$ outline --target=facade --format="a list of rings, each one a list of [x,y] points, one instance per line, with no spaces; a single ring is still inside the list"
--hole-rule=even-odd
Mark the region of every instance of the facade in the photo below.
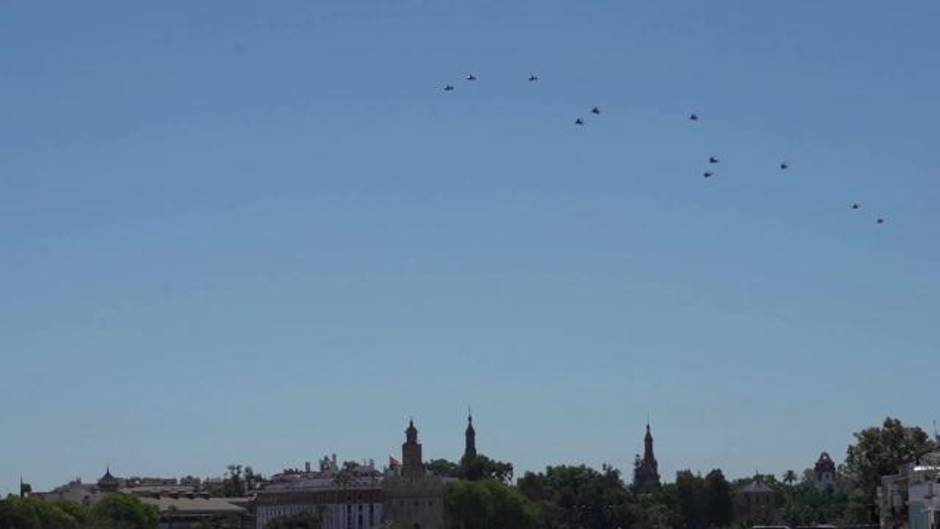
[[[883,476],[877,494],[880,525],[882,529],[940,529],[940,450],[923,456],[919,462],[903,465],[897,474]]]
[[[32,496],[48,501],[69,501],[83,504],[87,506],[94,502],[99,493],[97,485],[84,483],[78,478],[47,492],[41,492],[33,493]]]
[[[773,488],[763,483],[758,477],[736,491],[733,497],[733,504],[734,518],[736,523],[750,526],[755,525],[766,525],[773,524],[777,521],[776,492]]]
[[[57,487],[51,491],[34,493],[33,496],[48,501],[69,501],[83,504],[87,506],[95,502],[102,494],[119,492],[122,482],[111,474],[108,467],[106,473],[94,484],[83,483],[80,477],[64,485]]]
[[[247,505],[235,505],[240,502],[247,502],[250,498],[211,498],[208,494],[196,492],[194,487],[180,483],[174,478],[118,478],[112,475],[109,468],[95,484],[85,484],[78,478],[49,492],[32,494],[36,497],[48,501],[68,501],[80,503],[89,506],[108,494],[126,494],[138,497],[142,503],[153,506],[159,512],[159,528],[187,529],[197,526],[200,522],[213,517],[237,517],[243,525],[248,518],[249,509]]]
[[[653,447],[653,437],[652,437],[649,423],[647,423],[644,441],[644,453],[641,459],[638,454],[635,459],[634,468],[633,489],[639,492],[649,492],[660,486],[660,477],[658,471],[658,463],[655,457]]]
[[[321,519],[322,529],[380,529],[385,521],[394,521],[406,529],[442,529],[445,480],[427,472],[422,461],[422,447],[418,440],[418,432],[412,420],[405,432],[406,438],[402,448],[401,463],[392,465],[383,472],[376,471],[373,462],[349,468],[338,468],[335,457],[321,459],[319,471],[312,471],[308,463],[304,470],[292,469],[272,477],[272,482],[256,496],[254,504],[255,529],[264,529],[271,520],[304,512],[317,513]]]
[[[170,493],[139,496],[142,503],[153,507],[159,512],[159,529],[194,529],[201,526],[204,521],[220,517],[238,520],[238,524],[243,527],[248,515],[248,510],[242,506],[238,506],[225,498],[212,498],[205,494],[188,493],[184,494]]]
[[[421,456],[421,445],[418,441],[418,432],[411,420],[405,432],[407,441],[402,445],[402,463],[399,473],[389,473],[383,481],[384,509],[387,520],[396,522],[406,529],[442,529],[444,524],[444,493],[446,485],[443,478],[426,472]],[[472,425],[468,430],[472,432]]]
[[[837,488],[836,469],[836,465],[827,452],[822,452],[814,466],[813,471],[814,482],[819,490],[828,490],[833,493]]]
[[[383,500],[381,475],[371,462],[354,468],[339,469],[334,456],[332,460],[325,458],[321,460],[319,471],[313,471],[308,464],[303,471],[297,469],[289,470],[272,477],[272,483],[257,494],[254,505],[255,511],[255,528],[262,529],[273,519],[296,515],[302,512],[317,513],[321,519],[322,529],[379,529],[383,519]]]

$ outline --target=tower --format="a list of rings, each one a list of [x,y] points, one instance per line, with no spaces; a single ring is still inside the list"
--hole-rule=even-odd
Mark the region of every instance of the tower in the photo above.
[[[409,420],[409,425],[405,432],[406,436],[406,441],[402,446],[402,476],[409,478],[415,478],[424,474],[424,467],[422,461],[422,448],[420,443],[418,443],[418,432],[413,423],[413,420]]]
[[[827,452],[822,452],[814,466],[814,472],[815,482],[818,489],[823,490],[827,489],[831,491],[835,490],[836,486],[836,465]]]
[[[635,461],[633,487],[639,492],[649,492],[660,485],[660,477],[658,473],[658,463],[655,457],[653,446],[654,443],[650,428],[649,422],[647,422],[644,440],[644,453],[641,459],[638,455]]]
[[[468,408],[468,424],[465,433],[465,445],[464,458],[476,457],[477,453],[475,442],[475,430],[472,421],[472,414]]]
[[[24,497],[23,498],[31,496],[32,492],[32,488],[30,484],[24,482],[22,476],[20,476],[20,487],[19,485],[20,493],[20,497]]]
[[[99,491],[103,493],[112,493],[117,492],[120,485],[119,481],[110,472],[110,468],[108,467],[105,474],[99,479],[97,483]]]

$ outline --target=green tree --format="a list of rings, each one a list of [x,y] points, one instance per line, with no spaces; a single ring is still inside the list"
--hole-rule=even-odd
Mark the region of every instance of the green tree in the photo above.
[[[721,470],[715,469],[705,476],[702,490],[701,511],[706,527],[730,527],[732,519],[732,496],[731,485],[725,478]]]
[[[849,512],[850,521],[858,523],[872,523],[878,520],[875,506],[875,495],[882,476],[897,473],[900,465],[917,460],[921,456],[936,448],[927,433],[918,427],[909,427],[902,424],[900,420],[888,416],[880,427],[871,427],[854,434],[855,443],[848,447],[846,461],[842,469],[852,484]]]
[[[678,471],[676,477],[676,499],[677,513],[681,528],[688,529],[699,529],[705,526],[705,520],[702,514],[702,508],[701,504],[704,485],[702,478],[693,474],[690,470]]]
[[[798,478],[797,473],[793,470],[787,470],[784,474],[782,481],[789,486],[791,486],[796,482]]]
[[[108,494],[94,503],[91,508],[89,517],[90,525],[93,529],[155,529],[158,524],[159,516],[156,509],[143,503],[136,496],[121,494]]]
[[[65,502],[50,503],[33,498],[10,497],[0,502],[0,529],[82,529],[86,520],[82,505]]]
[[[438,476],[445,477],[458,478],[460,474],[460,466],[456,463],[443,459],[435,459],[425,463],[426,470]]]
[[[535,509],[529,500],[516,489],[498,481],[488,479],[477,481],[460,480],[448,485],[445,496],[445,511],[449,526],[453,529],[535,529],[538,520]]]
[[[464,456],[461,460],[458,467],[458,477],[473,481],[491,479],[499,481],[505,484],[511,483],[513,476],[513,465],[510,463],[497,461],[481,454],[473,456]]]
[[[584,465],[548,467],[544,473],[527,472],[518,482],[519,491],[535,504],[541,525],[547,529],[627,529],[643,519],[635,497],[624,485],[619,470],[605,465],[600,472]]]
[[[225,482],[223,486],[223,494],[228,497],[241,496],[245,495],[245,483],[243,477],[243,469],[242,465],[232,464],[227,467],[228,471]]]
[[[789,525],[804,525],[824,523],[828,524],[841,522],[844,517],[849,498],[844,492],[825,489],[820,490],[813,481],[804,481],[796,485],[789,487],[785,494],[785,501],[782,512],[783,520]]]

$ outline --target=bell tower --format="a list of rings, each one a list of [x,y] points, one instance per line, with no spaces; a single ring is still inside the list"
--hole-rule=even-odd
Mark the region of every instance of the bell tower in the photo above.
[[[475,430],[472,421],[472,414],[468,407],[468,419],[467,417],[468,424],[465,433],[465,446],[464,457],[475,457],[477,453],[475,441]]]
[[[402,476],[412,478],[422,476],[425,470],[422,461],[422,447],[418,440],[418,431],[414,425],[413,420],[409,420],[409,425],[405,432],[406,436],[406,441],[402,446]]]

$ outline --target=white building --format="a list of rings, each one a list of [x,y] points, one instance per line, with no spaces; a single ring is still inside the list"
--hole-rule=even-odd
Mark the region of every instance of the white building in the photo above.
[[[335,457],[332,462],[326,458],[321,462],[319,471],[311,471],[308,464],[305,470],[289,470],[272,477],[272,483],[257,495],[255,501],[256,529],[262,529],[273,519],[291,516],[304,512],[316,513],[320,517],[322,529],[379,529],[383,522],[383,500],[381,475],[371,461],[357,467],[341,470],[335,465]]]
[[[882,483],[878,490],[878,497],[880,524],[882,529],[940,529],[940,452],[933,452],[922,457],[918,463],[913,463],[902,466],[897,474],[882,477]]]

